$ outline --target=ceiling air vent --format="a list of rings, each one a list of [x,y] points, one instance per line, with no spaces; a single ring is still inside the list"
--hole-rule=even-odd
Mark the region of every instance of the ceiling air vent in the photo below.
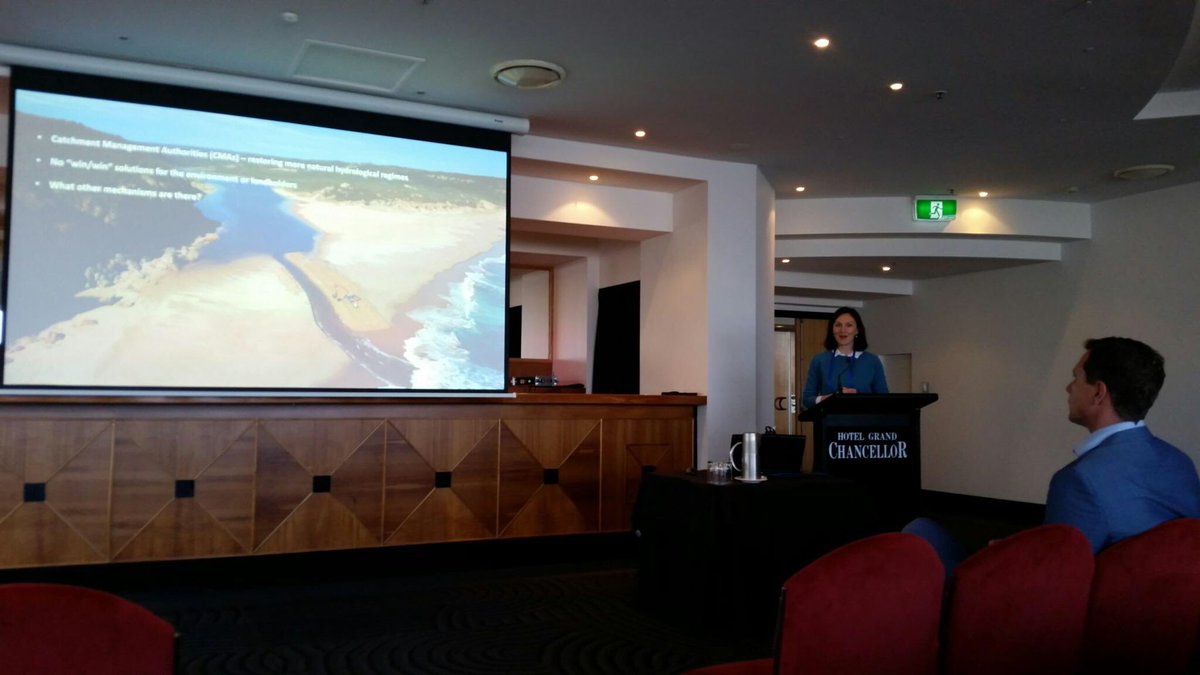
[[[1114,171],[1114,177],[1125,180],[1146,180],[1160,177],[1173,171],[1175,167],[1169,164],[1147,164],[1128,167]]]

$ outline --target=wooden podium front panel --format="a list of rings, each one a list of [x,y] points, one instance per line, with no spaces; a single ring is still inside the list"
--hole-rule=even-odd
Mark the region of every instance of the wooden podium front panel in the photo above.
[[[629,528],[643,473],[653,471],[664,473],[682,472],[692,465],[694,454],[694,425],[691,420],[673,419],[617,419],[606,421],[605,450],[601,486],[603,510],[602,523],[604,529],[619,530]]]
[[[691,465],[696,402],[640,405],[607,397],[563,397],[564,405],[548,395],[529,402],[385,403],[293,406],[236,403],[149,405],[0,404],[0,568],[251,555],[626,530],[644,466],[672,472]]]

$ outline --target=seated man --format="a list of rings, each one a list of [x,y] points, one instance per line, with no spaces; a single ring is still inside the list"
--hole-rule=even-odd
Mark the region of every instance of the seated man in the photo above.
[[[1127,338],[1111,337],[1086,341],[1086,350],[1073,369],[1073,378],[1067,388],[1069,420],[1088,429],[1092,434],[1074,450],[1078,458],[1052,476],[1047,499],[1045,522],[1072,525],[1082,530],[1096,552],[1116,542],[1148,530],[1165,521],[1183,517],[1200,517],[1200,479],[1190,458],[1174,446],[1153,436],[1143,422],[1165,379],[1163,357],[1146,344]]]
[[[1046,524],[1064,524],[1076,527],[1087,537],[1094,553],[1122,539],[1142,533],[1163,522],[1182,517],[1200,517],[1200,477],[1191,459],[1177,448],[1151,434],[1143,419],[1155,400],[1165,378],[1163,357],[1145,343],[1126,338],[1111,337],[1087,340],[1084,353],[1073,369],[1073,378],[1068,387],[1068,419],[1093,433],[1074,451],[1078,458],[1052,476],[1047,499],[1045,517]],[[927,518],[917,518],[903,529],[929,541],[941,558],[948,574],[970,553],[943,525]]]

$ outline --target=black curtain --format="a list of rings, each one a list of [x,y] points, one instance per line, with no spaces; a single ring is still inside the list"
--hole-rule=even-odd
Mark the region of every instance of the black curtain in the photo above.
[[[508,308],[506,323],[506,352],[508,358],[521,358],[522,322],[522,306],[518,305]]]
[[[598,308],[592,383],[592,393],[638,394],[640,390],[639,372],[640,366],[640,281],[636,281],[599,289]]]

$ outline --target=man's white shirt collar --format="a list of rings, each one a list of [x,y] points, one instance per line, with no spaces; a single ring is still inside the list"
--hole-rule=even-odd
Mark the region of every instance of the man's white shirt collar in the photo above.
[[[1120,422],[1097,430],[1091,434],[1079,445],[1073,449],[1074,454],[1079,458],[1097,446],[1113,434],[1139,427],[1145,427],[1144,419],[1136,422],[1126,421]]]

